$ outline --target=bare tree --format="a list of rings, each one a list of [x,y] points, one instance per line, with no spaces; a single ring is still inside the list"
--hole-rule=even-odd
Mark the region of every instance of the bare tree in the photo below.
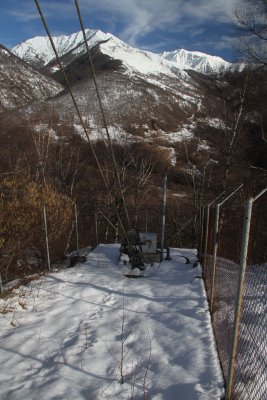
[[[240,41],[239,45],[241,53],[243,53],[248,60],[261,65],[266,66],[267,64],[267,0],[243,0],[242,6],[235,11],[235,16],[240,35]]]

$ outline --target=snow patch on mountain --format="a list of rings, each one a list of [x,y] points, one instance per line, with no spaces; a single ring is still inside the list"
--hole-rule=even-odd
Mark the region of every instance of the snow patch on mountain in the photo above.
[[[163,52],[160,56],[167,60],[176,64],[179,68],[193,70],[205,74],[213,72],[219,72],[223,70],[228,69],[233,65],[219,57],[215,56],[208,55],[204,53],[196,51],[188,51],[184,49],[179,49],[171,52]]]
[[[54,96],[59,93],[63,89],[61,85],[50,78],[43,75],[15,56],[6,49],[0,46],[0,111],[2,111],[26,105],[35,100],[45,99],[49,97]]]
[[[137,71],[142,74],[151,75],[165,74],[172,76],[178,74],[182,79],[186,76],[183,70],[190,69],[203,73],[218,72],[224,69],[230,68],[232,64],[218,57],[212,56],[196,51],[191,52],[183,49],[157,54],[147,51],[137,49],[130,46],[110,33],[105,33],[99,30],[94,30],[86,29],[85,31],[90,49],[99,44],[102,52],[114,59],[121,60],[127,68],[129,73],[132,71]],[[13,47],[12,52],[24,60],[37,66],[46,66],[56,58],[48,37],[41,37],[39,36]],[[52,37],[60,57],[69,53],[73,56],[78,56],[86,52],[82,31],[67,36],[63,35]]]
[[[27,62],[37,65],[41,63],[44,67],[46,65],[56,58],[48,36],[37,36],[18,45],[11,49],[13,53]],[[59,57],[61,57],[71,51],[75,51],[76,56],[77,55],[85,52],[85,49],[82,31],[81,31],[68,35],[53,36],[53,41],[57,50]],[[93,47],[98,43],[109,38],[109,35],[97,30],[92,30],[86,29],[85,32],[90,45]]]
[[[167,61],[157,54],[147,51],[140,50],[132,47],[126,44],[119,39],[111,35],[107,43],[100,44],[101,52],[111,57],[112,58],[121,60],[123,64],[127,67],[128,73],[129,75],[131,71],[135,72],[137,71],[142,74],[147,75],[157,75],[161,74],[171,76],[177,76],[177,75],[181,78],[188,78],[188,75],[177,66],[171,64]]]

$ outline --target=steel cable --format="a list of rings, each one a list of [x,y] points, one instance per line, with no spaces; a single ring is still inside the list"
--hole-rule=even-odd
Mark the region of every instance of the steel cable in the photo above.
[[[91,140],[90,139],[88,132],[84,123],[77,103],[72,91],[68,78],[66,74],[63,66],[61,62],[56,48],[52,37],[47,24],[43,13],[38,0],[34,0],[45,29],[47,33],[49,40],[55,54],[57,62],[64,77],[70,95],[76,111],[80,121],[86,137],[88,141],[99,170],[103,181],[107,190],[109,194],[113,197],[113,194],[105,178],[104,173],[102,169],[96,153]],[[117,209],[114,203],[114,209],[119,222],[123,232],[124,237],[127,239],[126,231],[117,210]]]
[[[121,197],[123,202],[128,223],[130,228],[130,221],[126,203],[122,188],[121,181],[119,175],[117,164],[115,157],[108,127],[103,106],[98,86],[97,82],[93,63],[85,32],[85,30],[80,9],[79,5],[78,0],[74,0],[82,32],[90,66],[95,87],[102,117],[104,126],[106,133],[108,141],[109,148],[111,152],[115,175],[117,179],[119,187]]]

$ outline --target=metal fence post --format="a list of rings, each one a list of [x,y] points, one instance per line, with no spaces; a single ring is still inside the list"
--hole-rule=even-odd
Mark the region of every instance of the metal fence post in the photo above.
[[[99,242],[98,237],[98,219],[97,212],[95,212],[95,230],[96,244],[100,243]]]
[[[214,229],[213,248],[213,257],[212,276],[211,290],[210,299],[210,311],[212,314],[214,298],[215,284],[216,269],[217,257],[218,242],[219,228],[219,222],[220,208],[220,204],[216,204],[215,216]]]
[[[76,240],[77,252],[78,257],[79,255],[79,240],[78,225],[78,216],[76,203],[74,204],[75,212],[75,220],[76,236]]]
[[[46,246],[47,256],[48,270],[50,271],[51,268],[50,263],[49,245],[48,236],[47,221],[46,208],[44,203],[43,212],[44,220],[45,230]]]
[[[214,299],[215,283],[216,275],[217,257],[217,253],[219,242],[219,237],[218,239],[219,233],[219,221],[220,207],[225,203],[239,190],[243,187],[242,183],[238,188],[231,193],[222,201],[216,205],[215,219],[214,226],[213,250],[213,263],[211,287],[210,308],[210,312],[212,312]]]
[[[198,258],[201,259],[202,255],[203,245],[203,241],[204,223],[204,206],[201,206],[200,211],[200,233],[199,237],[198,254]]]
[[[250,197],[247,202],[245,211],[243,227],[242,244],[240,258],[240,271],[238,291],[238,296],[236,300],[235,315],[233,331],[233,339],[229,365],[228,374],[226,385],[226,400],[231,400],[232,398],[233,383],[234,377],[236,359],[238,342],[239,329],[240,325],[241,313],[244,292],[246,271],[247,263],[247,258],[249,238],[252,212],[253,203],[267,191],[267,188],[264,188],[258,195],[254,197]]]
[[[206,266],[207,258],[207,254],[208,240],[209,228],[209,222],[210,208],[210,204],[208,204],[206,208],[206,213],[205,218],[206,216],[205,227],[205,232],[204,243],[203,250],[204,248],[203,266],[203,271],[205,276]]]
[[[160,262],[164,261],[163,260],[164,243],[165,229],[165,224],[166,206],[166,202],[167,184],[167,175],[165,172],[163,179],[163,194],[162,203],[161,222],[161,232],[160,241],[161,247],[160,258]]]
[[[226,191],[223,191],[211,202],[208,204],[207,205],[206,217],[205,230],[204,230],[205,234],[204,243],[202,247],[204,251],[203,264],[203,271],[205,271],[206,267],[207,257],[207,253],[209,230],[209,222],[210,210],[210,206],[218,200],[225,192]],[[204,213],[205,207],[203,207],[203,230],[204,228],[205,212]]]
[[[0,274],[0,292],[2,295],[3,291],[2,281],[1,272]]]
[[[235,366],[238,338],[240,322],[244,288],[245,280],[245,275],[247,263],[247,259],[248,245],[250,229],[251,217],[253,201],[255,199],[251,198],[247,202],[245,211],[243,227],[242,244],[240,259],[240,272],[238,290],[238,295],[236,300],[235,315],[234,323],[233,340],[230,358],[230,363],[228,373],[226,391],[226,400],[231,400],[232,396],[232,391]]]

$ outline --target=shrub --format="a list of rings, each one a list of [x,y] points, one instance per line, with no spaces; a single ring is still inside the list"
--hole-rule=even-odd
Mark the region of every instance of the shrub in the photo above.
[[[7,179],[3,181],[1,188],[0,221],[0,271],[4,280],[9,280],[35,272],[36,268],[42,269],[46,269],[46,250],[44,224],[43,209],[45,204],[46,208],[50,255],[51,262],[55,261],[63,255],[71,228],[73,217],[73,208],[71,203],[68,198],[54,190],[50,185],[43,186],[25,179]]]

